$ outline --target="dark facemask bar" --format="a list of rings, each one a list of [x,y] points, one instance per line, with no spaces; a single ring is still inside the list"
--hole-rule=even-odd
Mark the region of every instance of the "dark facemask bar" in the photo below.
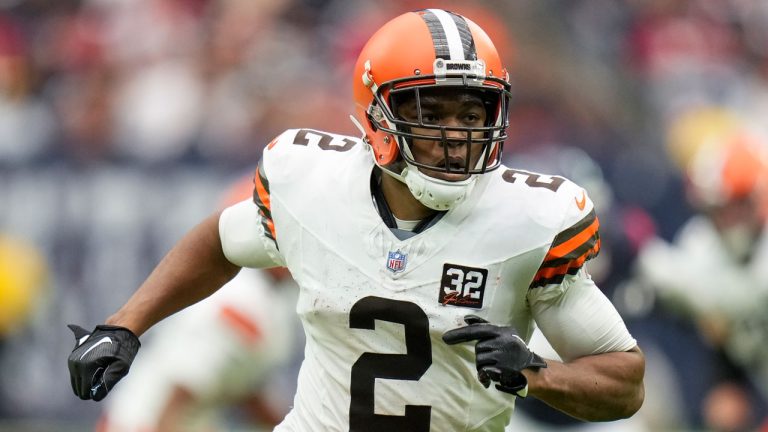
[[[494,170],[500,166],[502,153],[503,141],[507,138],[506,129],[508,125],[508,102],[510,98],[509,84],[503,80],[491,77],[485,80],[498,83],[501,87],[468,85],[466,75],[462,85],[449,87],[456,89],[466,89],[470,91],[479,91],[494,98],[491,102],[491,106],[499,108],[489,110],[485,127],[450,127],[424,123],[421,102],[421,89],[448,88],[444,85],[435,84],[407,87],[397,91],[398,85],[414,81],[428,80],[435,76],[421,76],[411,78],[396,80],[382,84],[374,95],[375,105],[381,112],[380,120],[387,119],[394,127],[393,129],[381,121],[375,122],[378,128],[397,137],[401,155],[408,163],[429,170],[449,173],[466,174],[479,174]],[[443,147],[445,160],[449,161],[448,151],[451,146],[462,145],[467,149],[467,164],[460,170],[450,168],[450,163],[446,163],[445,167],[438,167],[419,163],[402,151],[402,146],[409,145],[413,139],[434,141]],[[397,110],[396,95],[407,91],[412,92],[416,100],[417,122],[408,121],[393,115]],[[473,145],[479,145],[482,153],[480,168],[470,165]],[[439,135],[426,135],[413,133],[412,128],[417,128],[438,131]],[[454,131],[463,132],[467,139],[448,138],[447,134]],[[391,105],[384,104],[382,93],[389,91],[392,110],[386,108]],[[498,143],[495,160],[491,162],[494,143]],[[502,115],[501,125],[495,125],[500,111]],[[482,137],[473,138],[472,133],[482,132]],[[483,98],[485,106],[488,98]]]

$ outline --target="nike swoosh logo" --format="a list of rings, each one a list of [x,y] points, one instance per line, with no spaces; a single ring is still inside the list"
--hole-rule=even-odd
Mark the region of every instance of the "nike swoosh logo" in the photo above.
[[[580,200],[575,197],[574,198],[576,204],[579,209],[580,210],[584,210],[584,209],[586,205],[586,195],[584,190],[582,190],[582,195]]]
[[[80,360],[92,350],[98,346],[104,343],[108,343],[112,344],[112,342],[111,338],[107,337],[103,337],[103,338],[90,347],[81,355]]]

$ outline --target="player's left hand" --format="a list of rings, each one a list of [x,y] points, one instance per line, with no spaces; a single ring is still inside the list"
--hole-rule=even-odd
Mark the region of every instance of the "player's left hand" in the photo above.
[[[546,368],[547,364],[541,357],[531,351],[513,327],[495,325],[475,315],[467,315],[464,319],[468,325],[445,332],[442,337],[444,342],[450,345],[466,342],[477,341],[475,348],[478,379],[487,388],[492,380],[497,382],[496,389],[522,397],[527,396],[527,378],[520,372],[524,369],[529,368],[533,369]]]

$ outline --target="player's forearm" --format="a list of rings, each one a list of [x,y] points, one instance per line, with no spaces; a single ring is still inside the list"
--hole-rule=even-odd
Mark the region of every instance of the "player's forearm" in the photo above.
[[[138,335],[142,334],[153,325],[168,316],[210,295],[235,276],[240,268],[230,263],[223,254],[218,231],[218,212],[203,221],[184,236],[161,261],[145,281],[121,309],[107,320],[107,324],[118,325],[128,328]]]
[[[630,417],[640,408],[644,399],[644,391],[643,380],[645,365],[643,354],[637,349],[629,352],[615,352],[583,357],[568,363],[547,360],[548,367],[535,372],[531,370],[524,371],[529,383],[529,395],[537,398],[557,409],[577,418],[588,421],[610,421]]]

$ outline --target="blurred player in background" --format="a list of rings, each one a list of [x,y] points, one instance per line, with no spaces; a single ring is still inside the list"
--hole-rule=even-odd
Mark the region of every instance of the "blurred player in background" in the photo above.
[[[295,285],[286,269],[278,267],[270,270],[244,269],[231,281],[207,299],[173,316],[148,335],[142,354],[132,366],[130,376],[115,389],[97,426],[97,432],[168,432],[223,431],[236,422],[262,427],[274,427],[286,413],[284,389],[274,388],[279,384],[274,378],[280,367],[288,362],[296,336],[296,321],[293,309]],[[237,182],[226,195],[222,208],[250,196],[253,189],[252,177],[248,176],[244,181]]]
[[[672,329],[683,332],[672,342],[678,346],[691,346],[691,350],[665,350],[674,357],[670,361],[685,377],[685,369],[699,371],[692,383],[700,383],[702,392],[686,385],[680,391],[701,417],[689,426],[718,431],[753,430],[765,415],[768,390],[768,232],[768,145],[741,130],[728,127],[714,134],[700,134],[701,141],[687,148],[688,156],[682,165],[688,182],[688,200],[697,213],[680,229],[672,243],[658,238],[649,241],[640,253],[637,262],[639,275],[635,287],[654,295]],[[684,320],[689,326],[674,325],[676,319]]]

